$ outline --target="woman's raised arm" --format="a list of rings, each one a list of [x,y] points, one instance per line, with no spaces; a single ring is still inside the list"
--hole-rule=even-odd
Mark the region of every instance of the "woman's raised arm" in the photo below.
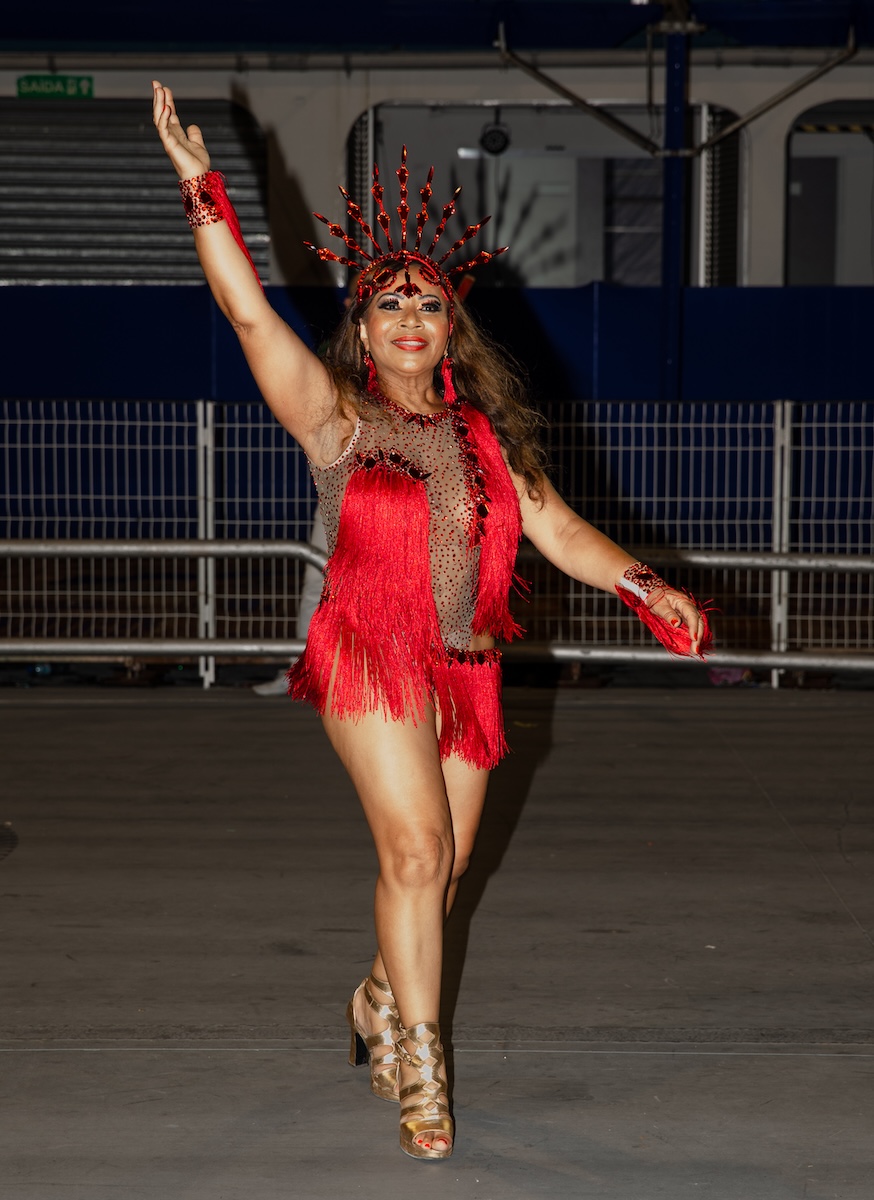
[[[237,243],[226,220],[194,226],[195,245],[208,284],[219,307],[234,328],[261,394],[281,424],[298,440],[310,457],[325,464],[336,459],[352,432],[351,421],[338,415],[334,391],[325,367],[271,307],[247,257]],[[181,126],[172,91],[155,80],[153,84],[153,118],[158,134],[180,180],[191,180],[210,171],[210,158],[198,125]]]

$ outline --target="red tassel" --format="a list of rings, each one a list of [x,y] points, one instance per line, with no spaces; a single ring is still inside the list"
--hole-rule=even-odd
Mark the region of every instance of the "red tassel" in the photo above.
[[[477,652],[451,651],[434,669],[435,698],[442,722],[439,746],[441,760],[455,755],[475,768],[492,769],[508,752],[505,734],[501,696],[501,676],[500,653],[497,649]]]
[[[343,500],[337,545],[329,564],[322,601],[312,620],[305,652],[289,673],[289,693],[324,712],[330,702],[331,713],[352,719],[366,712],[384,711],[393,718],[422,719],[431,694],[430,664],[443,653],[432,589],[429,552],[429,507],[423,484],[403,473],[379,465],[370,470],[357,470],[349,480]]]
[[[508,604],[509,591],[514,581],[514,566],[522,531],[519,501],[496,437],[486,416],[470,405],[464,404],[463,415],[469,426],[472,443],[486,481],[485,490],[490,502],[480,554],[477,606],[472,630],[476,634],[489,634],[507,642],[524,632],[511,615]]]
[[[671,654],[684,657],[697,657],[703,660],[713,649],[713,637],[707,616],[707,611],[714,611],[709,607],[703,607],[691,594],[685,593],[698,609],[702,619],[703,629],[697,654],[693,655],[691,649],[691,637],[688,629],[684,623],[675,626],[648,607],[645,600],[627,588],[617,585],[616,590],[620,598],[638,617]]]
[[[457,394],[454,386],[453,371],[453,359],[448,354],[444,354],[441,367],[441,373],[443,384],[443,400],[445,405],[450,406],[457,403]]]
[[[210,171],[207,175],[209,191],[214,200],[216,207],[229,227],[234,239],[249,263],[259,284],[263,288],[259,275],[243,238],[239,220],[233,205],[226,192],[224,175],[217,171]]]
[[[380,390],[375,365],[368,351],[364,350],[364,359],[367,370],[367,392],[372,395],[380,395]]]

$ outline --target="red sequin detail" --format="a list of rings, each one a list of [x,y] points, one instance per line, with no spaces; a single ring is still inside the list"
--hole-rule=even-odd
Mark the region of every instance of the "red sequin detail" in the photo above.
[[[358,204],[353,201],[348,192],[344,187],[340,186],[339,190],[344,197],[347,203],[347,214],[355,220],[373,245],[376,250],[378,255],[382,253],[381,249],[376,240],[372,228],[363,218],[362,210]],[[364,251],[359,248],[359,252],[364,254]],[[370,258],[369,253],[364,256]]]
[[[407,149],[405,144],[402,149],[402,155],[401,164],[396,173],[399,183],[399,204],[397,210],[401,225],[401,248],[406,251],[407,245],[407,221],[410,213],[410,209],[407,200],[407,186],[409,178],[409,172],[406,165]]]
[[[472,259],[464,263],[452,267],[448,272],[448,276],[467,271],[474,267],[486,264],[505,252],[510,248],[505,246],[500,248],[493,252],[482,250]]]
[[[360,254],[368,261],[372,261],[372,256],[366,252],[344,231],[340,225],[331,222],[324,216],[315,211],[313,215],[328,227],[332,235],[343,240],[349,249]]]
[[[431,243],[427,252],[427,257],[431,256],[444,231],[449,217],[454,214],[458,197],[462,190],[459,186],[455,191],[452,198],[449,203],[443,206],[442,216],[438,225]]]
[[[660,576],[644,563],[636,562],[623,573],[623,578],[640,589],[646,599],[651,593],[658,590],[669,590],[667,584]]]
[[[420,194],[422,205],[416,219],[417,231],[415,245],[415,252],[420,250],[424,227],[428,219],[428,204],[433,193],[432,184],[434,169],[433,165],[430,169],[424,188],[420,189]]]
[[[209,188],[211,183],[210,176],[215,173],[210,172],[188,180],[179,180],[179,188],[187,218],[192,228],[201,227],[222,221],[224,217],[221,210],[216,204],[216,200]]]
[[[391,400],[381,392],[375,378],[368,387],[369,393],[375,403],[381,408],[392,413],[405,422],[415,424],[422,428],[435,425],[449,418],[451,414],[448,406],[432,413],[422,413],[407,409]]]
[[[380,447],[368,452],[356,452],[354,456],[355,465],[360,469],[367,470],[373,470],[378,467],[400,472],[419,482],[429,479],[430,473],[422,470],[410,459],[397,450],[384,450]]]
[[[491,501],[486,489],[485,477],[472,441],[469,423],[460,412],[453,412],[453,421],[461,456],[465,483],[470,497],[473,515],[471,531],[471,546],[478,546],[485,535],[485,523],[489,513]]]
[[[491,217],[489,215],[477,224],[468,226],[465,232],[438,261],[439,266],[450,257],[454,253],[466,244],[466,242],[476,235],[484,225],[490,221]]]

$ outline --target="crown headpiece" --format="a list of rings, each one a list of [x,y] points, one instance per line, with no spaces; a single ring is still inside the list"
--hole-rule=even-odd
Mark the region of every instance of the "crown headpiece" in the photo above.
[[[412,212],[408,202],[409,171],[406,165],[407,149],[403,146],[400,166],[396,171],[399,184],[399,203],[396,210],[400,221],[400,243],[396,246],[390,231],[390,215],[384,204],[384,187],[380,182],[378,165],[374,164],[371,191],[376,207],[376,222],[384,235],[385,246],[380,245],[371,225],[364,220],[361,208],[343,187],[339,189],[345,200],[347,213],[360,228],[372,249],[365,249],[339,225],[317,212],[312,214],[327,226],[333,236],[341,239],[355,258],[304,242],[324,262],[333,261],[362,271],[355,296],[359,303],[368,299],[376,292],[392,286],[401,270],[404,274],[403,293],[409,297],[420,290],[410,279],[409,266],[414,264],[428,282],[440,286],[451,303],[452,295],[451,276],[484,264],[506,251],[509,247],[502,247],[493,252],[481,250],[472,259],[444,270],[443,264],[477,234],[491,218],[486,217],[476,224],[468,226],[463,234],[439,258],[435,258],[435,250],[456,207],[461,187],[456,188],[449,202],[442,207],[442,214],[427,250],[423,249],[424,231],[429,218],[428,205],[433,193],[432,184],[434,168],[430,168],[425,184],[419,191],[421,206],[415,217],[415,235],[407,228]]]

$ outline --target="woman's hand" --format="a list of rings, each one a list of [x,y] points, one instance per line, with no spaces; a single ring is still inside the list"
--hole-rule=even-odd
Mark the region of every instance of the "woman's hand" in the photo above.
[[[647,607],[673,627],[686,626],[691,640],[690,653],[697,656],[700,652],[700,643],[705,631],[701,611],[691,599],[683,593],[672,589],[660,589],[647,598]]]
[[[176,113],[175,104],[171,89],[163,86],[157,80],[153,80],[153,120],[164,148],[181,180],[190,179],[210,171],[210,158],[205,146],[200,128],[193,124],[184,130]]]

